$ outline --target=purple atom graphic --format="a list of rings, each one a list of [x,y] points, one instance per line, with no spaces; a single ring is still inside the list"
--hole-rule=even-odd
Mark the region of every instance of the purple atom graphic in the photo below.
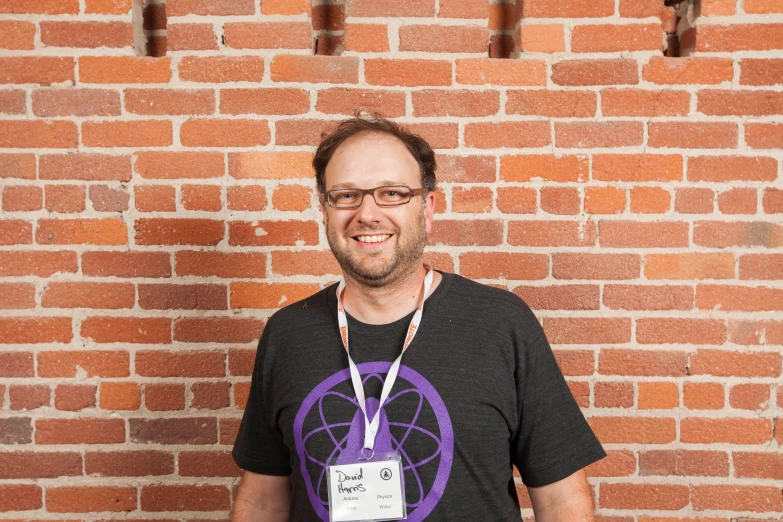
[[[401,455],[405,477],[408,521],[419,522],[427,517],[442,497],[451,470],[454,445],[453,431],[448,411],[436,390],[422,375],[406,366],[401,365],[394,389],[380,413],[379,430],[376,438],[375,453],[397,452]],[[312,390],[302,403],[294,422],[294,435],[297,453],[311,504],[322,520],[329,521],[326,474],[329,465],[355,461],[363,443],[364,431],[363,417],[354,396],[350,382],[350,373],[347,368],[327,378]],[[392,363],[386,362],[374,362],[357,365],[359,372],[365,385],[377,379],[376,384],[381,384]],[[378,412],[378,400],[368,396],[366,403],[370,420]],[[437,434],[421,426],[437,426]]]

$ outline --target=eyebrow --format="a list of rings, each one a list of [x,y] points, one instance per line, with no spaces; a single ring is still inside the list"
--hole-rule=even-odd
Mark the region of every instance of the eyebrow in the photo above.
[[[377,187],[388,186],[407,186],[406,184],[400,181],[385,180],[380,182],[382,183]],[[357,188],[355,184],[348,182],[343,182],[345,183],[340,183],[333,186],[330,190],[350,188]]]

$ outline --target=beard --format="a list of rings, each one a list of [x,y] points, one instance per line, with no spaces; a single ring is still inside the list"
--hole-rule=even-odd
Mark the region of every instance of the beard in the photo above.
[[[416,270],[421,263],[427,239],[426,232],[426,221],[423,204],[417,221],[406,231],[404,236],[400,234],[400,230],[394,227],[395,247],[389,259],[382,259],[380,253],[370,254],[360,254],[351,249],[348,244],[341,243],[342,238],[331,227],[327,216],[325,225],[327,239],[333,254],[344,272],[363,285],[376,288],[386,286],[401,280]],[[373,235],[375,231],[362,229],[361,234]],[[355,234],[346,232],[347,242],[354,241],[350,236]]]

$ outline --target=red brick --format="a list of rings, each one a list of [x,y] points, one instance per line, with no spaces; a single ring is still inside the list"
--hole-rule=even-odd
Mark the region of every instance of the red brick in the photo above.
[[[468,58],[456,60],[456,83],[466,85],[521,86],[546,86],[547,78],[546,63],[542,60],[525,59],[521,60],[500,60],[488,58]]]
[[[487,29],[482,27],[451,25],[447,26],[433,25],[404,25],[399,28],[399,50],[440,53],[481,53],[486,51],[489,35]]]
[[[751,444],[761,444],[770,441],[772,433],[772,423],[770,419],[750,418],[702,418],[691,417],[680,420],[680,440],[684,443],[704,443]]]
[[[651,181],[679,181],[683,179],[683,163],[682,156],[676,155],[663,155],[647,154],[643,155],[629,154],[603,154],[593,156],[593,179],[605,181],[630,181],[634,182]]]
[[[57,513],[119,512],[133,511],[136,507],[136,501],[137,491],[135,487],[83,486],[64,486],[59,487],[48,487],[46,494],[46,511]]]
[[[642,410],[659,409],[672,409],[679,407],[679,392],[677,383],[667,382],[640,382],[638,385],[638,409]]]
[[[460,255],[460,273],[466,277],[481,279],[499,279],[522,280],[541,279],[545,278],[548,272],[548,259],[546,255],[536,254],[522,254],[497,252],[493,253],[465,253]]]
[[[216,220],[192,218],[188,219],[184,218],[173,219],[161,218],[140,218],[135,221],[134,227],[136,245],[215,245],[224,239],[224,222]]]
[[[687,177],[689,181],[727,182],[734,181],[774,181],[777,176],[777,159],[766,157],[716,156],[697,156],[688,159]]]
[[[693,383],[687,382],[683,384],[683,405],[690,410],[721,410],[724,406],[724,395],[725,393],[723,385],[718,383],[702,382]]]
[[[562,373],[566,376],[593,375],[594,371],[594,353],[590,350],[554,350],[553,352]]]
[[[353,0],[346,6],[346,15],[353,17],[435,17],[436,9],[434,0],[407,0],[403,2],[388,0]]]
[[[79,5],[77,0],[10,0],[0,5],[0,13],[19,14],[78,14],[79,10]]]
[[[51,391],[49,387],[45,385],[19,385],[11,384],[8,391],[9,397],[10,409],[15,411],[22,410],[33,410],[41,407],[50,406],[51,402]],[[3,478],[19,478],[18,476],[8,475],[4,471]],[[4,460],[1,454],[0,456],[0,461]]]
[[[729,391],[729,403],[732,408],[736,408],[748,410],[755,410],[760,411],[766,409],[770,404],[770,386],[763,384],[738,384],[731,387]]]
[[[378,58],[365,60],[365,81],[370,85],[395,86],[446,86],[451,85],[452,67],[450,62],[439,60],[395,59]]]
[[[645,258],[645,276],[649,279],[673,279],[680,280],[703,279],[725,279],[734,277],[734,258],[732,253],[697,253],[668,254],[648,254]]]
[[[316,223],[312,221],[261,221],[252,222],[238,221],[229,221],[229,244],[233,246],[261,246],[272,245],[277,246],[314,245],[318,243],[318,228]]]
[[[602,60],[566,60],[558,62],[552,65],[552,80],[555,84],[562,85],[583,86],[592,85],[637,84],[639,80],[636,61],[627,59],[606,59]]]
[[[641,262],[640,256],[633,254],[590,254],[568,253],[554,253],[552,257],[552,276],[557,279],[578,279],[601,280],[634,279],[639,277]]]
[[[497,207],[502,213],[517,214],[532,214],[536,212],[537,206],[537,192],[535,189],[514,187],[498,187]]]
[[[765,188],[762,199],[762,206],[766,214],[776,214],[783,213],[783,191],[775,188]]]
[[[634,454],[626,450],[608,450],[605,458],[590,465],[586,469],[587,477],[614,477],[629,476],[635,473],[636,469],[636,458]],[[614,520],[617,522],[622,522],[618,519],[611,518],[608,520]],[[606,517],[601,517],[598,520],[606,521]]]
[[[38,376],[46,378],[61,377],[76,377],[80,372],[84,372],[87,377],[129,377],[129,353],[124,351],[102,351],[98,350],[82,351],[74,351],[43,351],[38,354]]]
[[[544,121],[515,121],[513,122],[494,122],[466,123],[464,133],[465,146],[479,148],[507,148],[542,147],[551,144],[549,123]]]
[[[386,24],[364,24],[352,22],[345,27],[344,38],[344,47],[346,51],[369,52],[389,52],[388,28]]]
[[[454,187],[452,190],[452,212],[459,213],[486,213],[492,210],[493,193],[490,187]]]
[[[5,444],[31,444],[33,429],[31,422],[33,420],[29,417],[21,417],[17,416],[8,418],[4,417],[0,419],[0,443]],[[2,496],[0,496],[0,502],[2,502]],[[1,509],[3,504],[0,504]]]
[[[512,182],[527,182],[537,178],[550,181],[563,182],[572,182],[583,181],[588,178],[588,156],[577,155],[563,156],[541,155],[518,155],[516,156],[501,156],[500,173],[502,180]]]
[[[178,275],[212,276],[228,278],[263,278],[266,274],[266,255],[259,252],[236,253],[191,251],[184,250],[175,253],[175,269]]]
[[[142,487],[140,498],[142,510],[150,512],[173,511],[226,511],[230,509],[230,492],[227,487],[220,485],[148,485]]]
[[[250,185],[252,186],[230,186],[227,190],[227,204],[229,210],[240,210],[257,211],[264,210],[267,205],[267,198],[265,188],[260,186]]]
[[[488,116],[497,114],[500,107],[499,91],[449,90],[421,90],[412,92],[413,111],[415,116]]]
[[[187,81],[213,83],[239,82],[241,81],[260,82],[264,76],[265,63],[263,57],[253,56],[215,56],[207,57],[185,56],[180,62],[178,69],[180,80]]]
[[[241,472],[232,459],[230,452],[198,451],[181,451],[178,455],[178,468],[181,476],[224,477],[232,477],[239,476]]]
[[[106,14],[127,14],[131,9],[131,0],[85,0],[85,12],[89,14],[91,13]]]
[[[717,350],[701,349],[691,356],[690,367],[693,375],[709,375],[725,377],[735,376],[740,377],[779,377],[781,372],[781,354],[773,352],[730,352],[723,350]]]
[[[186,23],[168,25],[167,30],[168,50],[172,51],[191,50],[218,50],[217,41],[212,24]]]
[[[358,83],[359,63],[357,57],[327,56],[277,55],[271,63],[271,79],[275,82],[335,83]],[[371,69],[369,60],[365,65],[366,69]],[[367,82],[372,83],[368,74]]]
[[[665,189],[658,187],[637,186],[630,189],[630,210],[634,213],[662,214],[668,212],[671,207],[671,194]]]
[[[432,232],[429,238],[429,245],[466,245],[484,246],[499,245],[502,241],[502,222],[498,220],[438,220],[434,222]]]
[[[666,147],[702,149],[707,148],[736,148],[738,140],[738,130],[736,124],[727,122],[650,122],[649,127],[649,146],[655,148]]]
[[[287,276],[303,274],[316,275],[336,275],[341,273],[339,266],[330,251],[315,251],[309,250],[297,252],[285,251],[272,251],[272,272],[276,274]]]
[[[85,473],[90,476],[111,477],[133,477],[167,475],[174,473],[174,458],[171,453],[160,451],[87,451],[85,455]]]
[[[77,419],[36,419],[36,431],[35,440],[36,444],[108,444],[125,442],[125,420],[118,418],[113,419],[93,418],[81,418]]]
[[[244,343],[257,342],[264,325],[264,321],[250,318],[214,317],[201,317],[197,318],[185,318],[176,320],[174,326],[174,340],[188,342],[210,342],[233,343]]]
[[[49,212],[70,213],[76,213],[83,212],[86,207],[85,199],[86,197],[86,187],[78,185],[61,185],[46,185],[44,193],[45,202],[44,205]]]
[[[765,23],[756,23],[752,24],[741,24],[721,25],[703,24],[698,27],[698,36],[695,51],[700,52],[704,51],[711,52],[726,52],[752,50],[766,50],[783,49],[783,24]]]
[[[49,282],[41,297],[41,306],[45,308],[95,308],[110,309],[133,308],[135,301],[135,290],[134,285],[127,283],[60,282]]]
[[[642,67],[642,79],[654,83],[668,85],[693,84],[716,84],[733,81],[733,61],[729,58],[689,57],[685,58],[659,57],[652,57],[649,62]]]
[[[166,318],[105,317],[88,317],[82,323],[80,335],[86,339],[91,339],[97,343],[138,343],[145,344],[160,343],[167,344],[171,342],[171,320]]]
[[[556,53],[565,51],[565,30],[563,24],[526,24],[523,19],[518,32],[517,30],[516,37],[521,51],[545,53]]]
[[[185,406],[185,386],[181,384],[145,384],[144,398],[146,408],[151,411],[164,411],[183,410]]]
[[[213,90],[201,89],[125,89],[124,99],[126,110],[131,113],[138,114],[163,115],[180,115],[213,114],[215,109],[215,96]]]
[[[96,386],[92,385],[73,385],[61,384],[56,387],[54,403],[56,409],[68,411],[78,411],[87,408],[93,408],[96,404]]]
[[[23,21],[8,20],[0,22],[0,48],[4,49],[21,50],[31,50],[35,48],[35,40],[36,26],[32,23]]]
[[[0,253],[0,276],[10,276],[37,275],[41,277],[47,277],[60,272],[73,273],[77,271],[77,257],[75,252],[65,251],[9,251]]]
[[[783,93],[775,91],[736,91],[714,90],[702,90],[697,95],[697,110],[703,114],[723,116],[731,115],[750,116],[783,115]]]
[[[644,131],[642,122],[622,121],[603,121],[601,122],[555,122],[555,144],[559,147],[574,148],[619,147],[637,145],[642,145]]]
[[[611,309],[632,310],[692,310],[694,293],[692,287],[685,286],[621,285],[605,285],[603,295],[603,304]]]
[[[19,451],[15,452],[5,451],[0,456],[0,466],[3,470],[3,479],[21,479],[28,478],[32,479],[51,478],[66,476],[82,476],[82,459],[80,454],[75,452],[47,452]]]
[[[85,146],[94,147],[141,147],[168,146],[172,144],[172,124],[168,121],[155,120],[141,121],[136,120],[132,121],[123,121],[83,122],[82,127],[82,142]]]
[[[259,120],[247,120],[233,119],[229,120],[215,119],[191,119],[184,122],[180,129],[180,140],[183,146],[198,147],[251,147],[268,144],[271,138],[268,121]]]
[[[687,506],[690,501],[690,491],[688,485],[662,484],[602,483],[599,507],[611,509],[637,509],[678,510]]]
[[[585,187],[584,209],[587,214],[620,214],[625,210],[626,204],[626,191],[622,189],[613,187]]]
[[[587,421],[596,435],[603,444],[619,443],[624,444],[634,443],[645,444],[667,444],[675,441],[676,427],[675,418],[661,417],[592,417]]]
[[[573,28],[571,34],[571,51],[576,53],[581,52],[614,52],[625,51],[662,50],[662,44],[660,24],[634,24],[614,25],[603,24],[599,25],[578,25]]]
[[[327,114],[338,114],[353,115],[357,108],[379,112],[387,117],[397,117],[405,115],[405,95],[401,92],[378,90],[335,88],[319,90],[316,106],[316,111]],[[414,91],[415,94],[422,91]]]
[[[26,309],[35,308],[35,285],[31,283],[0,283],[0,309]]]
[[[628,349],[601,349],[599,356],[598,370],[600,374],[609,375],[663,376],[672,377],[681,377],[686,375],[686,367],[689,359],[685,352],[671,351]]]
[[[167,277],[171,276],[170,261],[170,255],[165,252],[107,252],[90,251],[82,253],[82,272],[88,276],[109,277],[114,276],[126,278],[137,277]]]
[[[735,472],[735,476],[739,477],[783,480],[783,454],[767,452],[733,452],[732,456]]]
[[[297,119],[293,120],[279,120],[275,122],[276,134],[275,139],[277,145],[289,145],[296,146],[307,145],[315,147],[321,142],[321,137],[324,133],[328,134],[336,125],[336,121],[320,120],[310,120]],[[238,156],[256,154],[255,153],[239,153]],[[305,154],[300,152],[292,153],[287,154]],[[229,161],[229,167],[231,170],[231,158]],[[271,154],[267,152],[262,154]]]
[[[602,220],[599,225],[599,242],[602,247],[637,248],[684,247],[689,246],[689,224],[685,222],[648,222],[614,221]]]
[[[312,28],[310,23],[306,22],[236,22],[224,24],[224,43],[228,48],[249,49],[310,49],[312,45]]]
[[[494,157],[490,156],[462,156],[439,154],[436,159],[437,161],[438,181],[467,182],[492,182],[496,180],[496,161]],[[542,159],[550,156],[538,156]]]
[[[529,0],[524,5],[523,14],[524,18],[576,18],[605,17],[613,15],[615,10],[614,2],[607,0],[600,0],[586,4],[577,0],[566,0],[561,2],[553,3],[542,0]]]
[[[183,207],[187,210],[198,210],[215,212],[222,210],[221,187],[217,185],[183,185],[181,188],[181,199]]]
[[[140,385],[132,382],[101,382],[99,391],[100,399],[100,408],[108,410],[138,410],[141,405],[141,389]]]
[[[535,115],[553,117],[595,117],[597,103],[595,93],[583,91],[569,91],[521,90],[511,90],[507,92],[506,114]]]
[[[735,188],[719,193],[717,197],[718,208],[721,213],[726,214],[755,214],[757,210],[757,192],[755,188]]]
[[[690,109],[690,93],[683,91],[659,91],[624,89],[603,89],[601,93],[601,107],[603,116],[682,116],[687,115]]]
[[[767,287],[753,287],[726,285],[709,285],[704,284],[696,286],[696,302],[697,308],[706,310],[771,311],[783,310],[783,290]]]
[[[74,83],[74,59],[69,57],[38,57],[28,56],[24,57],[0,57],[0,84],[34,84],[47,85],[66,82]]]
[[[645,476],[704,476],[727,477],[729,469],[728,454],[723,451],[689,450],[655,450],[639,452],[639,463],[640,475]]]
[[[0,220],[0,245],[28,244],[32,243],[32,226],[30,222],[19,220],[9,220]]]
[[[768,149],[783,148],[783,124],[767,123],[747,123],[745,126],[745,141],[751,148],[762,149]]]
[[[299,89],[267,89],[225,89],[221,90],[220,109],[221,113],[228,114],[272,114],[281,115],[308,113],[310,105],[309,95],[306,91]]]
[[[170,0],[167,4],[167,12],[168,16],[184,16],[189,14],[209,16],[253,15],[256,12],[253,0]]]
[[[740,84],[747,85],[768,85],[773,86],[780,83],[780,78],[783,77],[783,60],[779,59],[761,59],[743,58],[740,62]]]
[[[275,283],[233,282],[231,286],[230,308],[239,308],[273,309],[282,307],[301,300],[317,292],[320,288],[317,284],[294,283]]]
[[[15,511],[28,511],[41,509],[42,505],[42,490],[39,486],[31,484],[11,484],[5,483],[0,486],[0,512]]]
[[[519,296],[534,310],[598,310],[600,305],[599,290],[598,285],[559,285],[555,286],[518,286],[513,289],[514,293]]]
[[[177,352],[146,350],[137,352],[135,370],[138,375],[150,377],[225,377],[225,364],[226,356],[223,351],[181,351]]]
[[[79,78],[82,83],[114,84],[155,83],[168,83],[171,79],[171,58],[158,58],[119,56],[84,56],[79,58]]]
[[[749,0],[743,4],[743,8],[746,13],[779,13],[783,12],[783,7],[779,0]]]
[[[779,254],[744,254],[739,256],[739,279],[745,279],[774,280],[783,279],[783,255]]]
[[[78,131],[74,123],[70,121],[44,121],[6,120],[0,122],[0,147],[9,148],[76,148],[78,139]]]
[[[715,195],[712,189],[702,188],[677,188],[675,194],[675,204],[674,209],[676,213],[691,214],[708,214],[713,213]]]
[[[58,154],[54,155],[40,155],[40,179],[60,180],[105,181],[113,180],[122,181],[129,181],[131,177],[130,156],[122,156],[95,154]]]
[[[79,22],[41,21],[40,26],[41,33],[40,35],[41,43],[45,46],[76,48],[116,48],[129,47],[133,45],[133,30],[130,23],[122,22]]]
[[[129,420],[131,442],[140,443],[167,444],[214,444],[217,439],[217,423],[214,417],[179,417],[175,418],[133,418]]]
[[[113,189],[106,185],[91,185],[89,188],[89,198],[95,211],[104,212],[120,212],[128,210],[129,194],[122,188]]]
[[[439,3],[438,17],[451,18],[471,18],[479,19],[487,17],[487,3],[482,0],[441,0]]]
[[[25,114],[27,109],[26,93],[21,90],[0,90],[0,114]],[[5,177],[1,173],[0,177]]]
[[[634,391],[633,384],[629,382],[597,382],[594,387],[595,401],[595,407],[600,408],[628,408],[634,406]]]
[[[595,245],[596,235],[595,223],[591,221],[548,221],[544,222],[534,221],[511,221],[508,225],[508,243],[515,246],[586,246]]]
[[[21,344],[44,343],[67,343],[73,340],[71,318],[65,317],[9,317],[0,319],[0,344]]]
[[[227,382],[201,382],[192,384],[190,388],[192,395],[191,407],[195,409],[208,409],[213,410],[227,408],[230,404],[230,392],[231,384]]]
[[[605,343],[618,344],[630,342],[631,330],[630,319],[620,318],[591,318],[587,317],[571,318],[554,318],[546,317],[543,326],[549,340],[552,344],[601,344]]]
[[[723,344],[727,337],[726,325],[723,320],[707,319],[675,318],[645,318],[636,320],[636,341],[642,344]]]
[[[5,212],[13,212],[40,210],[42,206],[43,195],[40,187],[19,185],[21,186],[6,186],[2,194],[2,207]]]
[[[272,207],[278,210],[289,211],[303,211],[311,207],[311,197],[313,193],[312,188],[300,185],[279,185],[274,191],[272,197]]]
[[[36,235],[36,241],[40,244],[84,244],[107,245],[127,245],[127,227],[121,219],[115,218],[96,219],[86,218],[84,219],[40,219]]]
[[[767,222],[733,222],[701,221],[694,224],[693,241],[695,245],[717,248],[724,248],[732,246],[752,246],[775,247],[783,245],[783,227],[775,223]]]
[[[172,212],[176,211],[176,191],[175,187],[168,185],[138,185],[134,187],[136,209],[141,212]]]

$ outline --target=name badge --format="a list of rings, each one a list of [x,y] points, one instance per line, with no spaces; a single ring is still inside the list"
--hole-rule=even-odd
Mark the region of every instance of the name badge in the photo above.
[[[356,463],[329,466],[328,470],[330,518],[332,522],[377,521],[407,519],[404,480],[400,456],[395,453],[380,456],[376,455],[374,459],[369,461],[360,460]]]

